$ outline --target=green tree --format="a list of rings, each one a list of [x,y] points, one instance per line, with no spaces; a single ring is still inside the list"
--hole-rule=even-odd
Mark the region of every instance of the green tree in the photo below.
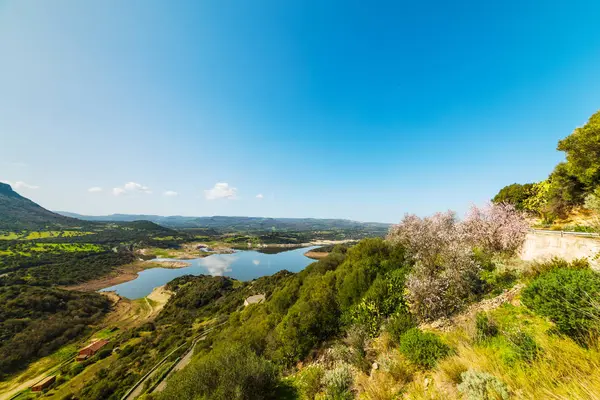
[[[227,400],[266,399],[275,398],[275,393],[279,382],[277,372],[272,363],[258,356],[246,347],[242,346],[223,346],[217,348],[170,379],[166,389],[158,395],[158,399],[177,399],[186,400],[204,399]]]
[[[558,164],[550,175],[549,180],[550,184],[548,189],[546,211],[555,216],[565,216],[572,207],[583,203],[585,192],[584,184],[574,175],[570,171],[569,165],[563,162]]]
[[[545,217],[547,212],[548,194],[550,187],[550,182],[547,180],[545,180],[540,182],[534,183],[531,189],[531,194],[528,198],[524,200],[523,205],[524,209],[527,210],[538,213],[540,216]]]
[[[586,124],[582,127],[575,129],[573,133],[562,140],[558,144],[558,150],[566,152],[567,167],[569,173],[577,178],[588,189],[600,184],[600,110],[592,115]]]
[[[505,203],[512,204],[516,209],[521,210],[525,210],[524,202],[535,193],[531,192],[534,185],[533,183],[522,184],[514,183],[513,184],[506,186],[500,190],[492,200],[493,203]]]

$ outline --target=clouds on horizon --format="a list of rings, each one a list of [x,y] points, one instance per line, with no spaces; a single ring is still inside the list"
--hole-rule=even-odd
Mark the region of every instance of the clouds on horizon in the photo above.
[[[93,193],[101,192],[104,190],[100,187],[92,187],[88,189],[88,192]]]
[[[126,194],[142,193],[147,194],[151,194],[152,192],[149,187],[136,182],[128,182],[122,187],[115,187],[112,191],[113,195],[118,196]]]
[[[229,186],[229,184],[224,182],[220,182],[215,184],[213,188],[204,191],[205,198],[208,200],[229,199],[236,199],[237,192],[237,188]]]
[[[170,190],[163,192],[163,195],[169,197],[173,197],[178,196],[178,192]]]
[[[5,180],[1,180],[0,182],[5,183],[9,185],[14,189],[33,189],[31,190],[39,189],[39,186],[35,185],[32,185],[22,181],[17,181],[13,183],[13,182]]]
[[[260,193],[255,196],[257,199],[263,199],[264,197],[262,193]]]

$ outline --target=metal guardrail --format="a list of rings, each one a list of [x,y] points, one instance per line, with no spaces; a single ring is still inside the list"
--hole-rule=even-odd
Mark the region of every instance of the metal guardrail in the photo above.
[[[577,236],[582,237],[599,238],[600,234],[598,233],[584,232],[562,231],[549,230],[535,229],[530,229],[531,233],[551,234],[563,236]]]

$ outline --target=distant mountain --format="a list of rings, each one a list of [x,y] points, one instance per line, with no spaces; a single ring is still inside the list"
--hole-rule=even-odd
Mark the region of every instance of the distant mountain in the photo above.
[[[61,215],[50,211],[42,207],[14,191],[10,185],[4,183],[0,183],[0,230],[7,231],[34,230],[55,228],[59,229],[69,227],[79,227],[86,223],[71,217]]]
[[[200,217],[172,216],[116,214],[104,216],[88,216],[67,212],[57,211],[59,214],[89,221],[106,221],[122,222],[140,220],[148,220],[166,227],[179,229],[206,228],[214,229],[223,232],[301,231],[358,230],[363,231],[367,230],[376,233],[385,233],[389,228],[390,224],[382,223],[367,223],[341,219],[292,218],[276,218],[224,216]]]

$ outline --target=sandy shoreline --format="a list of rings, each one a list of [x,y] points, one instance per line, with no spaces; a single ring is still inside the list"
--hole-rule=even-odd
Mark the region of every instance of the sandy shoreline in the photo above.
[[[190,266],[190,263],[182,261],[151,261],[141,261],[119,267],[109,274],[109,275],[76,285],[66,286],[62,289],[90,292],[96,291],[133,280],[137,278],[139,272],[152,268],[167,268],[171,269],[182,268]]]
[[[304,255],[305,256],[312,259],[319,260],[324,258],[328,256],[330,254],[327,252],[323,252],[311,251],[307,251],[309,252],[305,252]]]

